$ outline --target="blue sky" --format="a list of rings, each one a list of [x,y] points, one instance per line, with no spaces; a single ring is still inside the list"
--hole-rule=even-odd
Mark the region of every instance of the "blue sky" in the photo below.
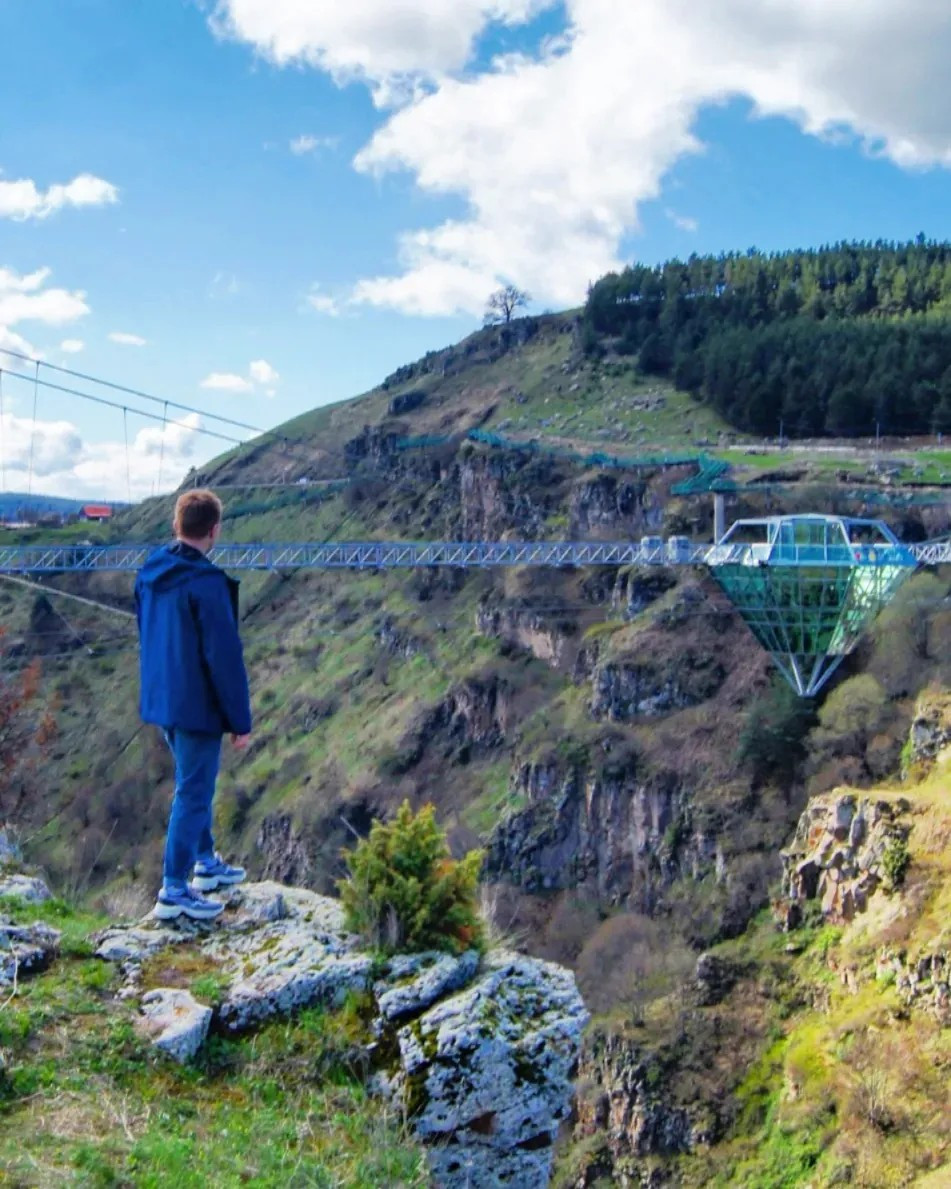
[[[951,223],[951,91],[944,66],[951,53],[951,19],[923,0],[782,0],[632,1],[460,0],[350,0],[221,0],[133,4],[118,0],[0,0],[0,45],[7,47],[0,83],[0,344],[40,352],[43,358],[262,426],[369,388],[398,365],[459,338],[479,324],[481,304],[494,285],[509,279],[531,290],[539,310],[581,302],[587,282],[622,261],[753,246],[771,249],[853,238],[949,237]],[[36,435],[30,422],[32,390],[7,376],[2,451],[6,488],[25,487],[31,438],[35,490],[121,497],[128,487],[121,415],[41,391]],[[134,495],[152,490],[160,451],[165,487],[218,448],[182,431],[166,435],[132,417]]]

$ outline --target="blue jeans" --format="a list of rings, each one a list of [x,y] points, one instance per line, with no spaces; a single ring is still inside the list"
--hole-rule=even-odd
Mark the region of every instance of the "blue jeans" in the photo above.
[[[212,806],[223,737],[175,729],[166,729],[164,735],[175,760],[175,786],[164,856],[164,884],[167,889],[183,889],[192,873],[196,860],[212,858],[215,850],[212,832]]]

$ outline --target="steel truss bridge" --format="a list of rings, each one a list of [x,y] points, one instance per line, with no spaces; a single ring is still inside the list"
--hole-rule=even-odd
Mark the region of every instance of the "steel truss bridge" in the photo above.
[[[209,557],[227,570],[347,569],[352,570],[434,567],[484,568],[528,566],[547,567],[618,565],[690,565],[757,564],[759,546],[748,544],[696,544],[681,538],[646,538],[639,542],[360,542],[228,544],[217,547]],[[101,572],[133,572],[142,566],[155,545],[98,545],[52,545],[0,546],[0,574],[22,575]],[[876,566],[899,564],[951,564],[951,540],[905,546],[790,545],[772,553],[771,564],[818,564]]]
[[[638,542],[354,542],[231,544],[216,547],[210,557],[228,570],[275,571],[310,569],[363,571],[428,567],[491,568],[495,567],[674,566],[705,566],[799,696],[814,697],[856,645],[865,628],[921,564],[951,564],[951,540],[905,545],[880,521],[801,515],[735,522],[717,544],[697,544],[684,537],[644,537]],[[60,544],[0,547],[0,577],[23,580],[45,574],[131,572],[141,568],[154,546]]]

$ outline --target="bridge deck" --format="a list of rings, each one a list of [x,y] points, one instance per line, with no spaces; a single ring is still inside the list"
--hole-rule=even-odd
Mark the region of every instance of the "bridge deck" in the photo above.
[[[671,541],[629,542],[350,542],[227,544],[215,548],[210,557],[223,568],[235,570],[416,568],[444,566],[473,568],[525,566],[682,565],[762,564],[766,559],[759,546],[698,544],[679,539]],[[155,546],[133,544],[93,546],[71,545],[0,546],[0,574],[137,571]],[[951,540],[888,548],[861,546],[850,548],[803,547],[772,550],[769,565],[883,566],[951,563]]]

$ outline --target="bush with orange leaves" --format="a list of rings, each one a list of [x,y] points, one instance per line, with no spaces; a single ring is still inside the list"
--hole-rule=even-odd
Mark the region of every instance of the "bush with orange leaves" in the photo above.
[[[40,694],[40,663],[36,660],[22,669],[7,669],[3,663],[6,657],[2,627],[0,630],[0,820],[14,816],[27,790],[29,779],[34,769],[36,760],[55,733],[55,722],[49,709],[42,705]]]

